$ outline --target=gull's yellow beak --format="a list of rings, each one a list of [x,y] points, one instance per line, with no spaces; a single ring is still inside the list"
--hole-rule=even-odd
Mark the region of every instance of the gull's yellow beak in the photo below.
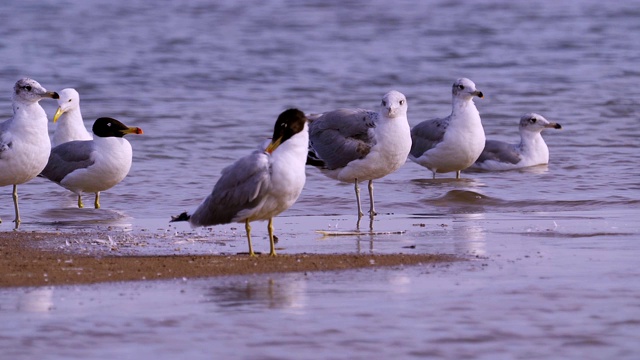
[[[143,130],[141,128],[137,127],[127,127],[127,129],[122,131],[123,134],[143,134]]]
[[[64,109],[63,111],[62,107],[58,107],[54,115],[53,119],[53,123],[56,123],[61,115],[64,113]]]
[[[281,137],[273,141],[269,144],[265,150],[266,152],[270,154],[277,149],[277,147],[281,144],[282,138],[283,137]]]

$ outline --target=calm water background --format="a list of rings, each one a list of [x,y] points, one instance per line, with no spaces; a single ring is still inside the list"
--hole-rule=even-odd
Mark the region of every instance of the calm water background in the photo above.
[[[476,101],[488,138],[517,142],[517,123],[522,113],[536,112],[563,125],[563,130],[543,133],[551,153],[550,165],[511,172],[464,172],[461,182],[446,173],[433,182],[429,171],[411,163],[375,184],[378,216],[373,228],[403,234],[323,239],[312,230],[350,230],[355,227],[353,186],[332,181],[310,167],[301,199],[276,222],[283,252],[445,252],[479,259],[446,267],[321,274],[12,290],[0,290],[0,343],[7,358],[104,358],[169,357],[178,354],[209,358],[213,353],[240,358],[388,358],[392,356],[452,358],[633,358],[640,350],[640,285],[638,278],[640,123],[640,6],[639,2],[479,1],[384,1],[158,2],[132,1],[4,1],[0,7],[0,94],[5,93],[0,120],[11,116],[10,93],[16,79],[29,75],[51,91],[73,86],[79,91],[86,126],[102,115],[144,128],[145,135],[128,137],[134,148],[134,165],[125,181],[102,195],[103,210],[75,209],[75,197],[41,178],[19,187],[24,230],[109,231],[131,253],[243,252],[246,244],[234,225],[190,232],[186,226],[168,227],[168,217],[196,206],[211,189],[220,170],[269,136],[278,113],[291,106],[310,113],[342,107],[375,108],[383,94],[394,88],[408,96],[410,124],[450,113],[450,86],[457,77],[470,77],[487,98]],[[9,186],[0,188],[0,231],[11,231],[13,212]],[[254,246],[266,250],[265,226],[256,224]],[[51,118],[56,102],[44,100],[42,104]],[[147,247],[134,245],[142,238]]]

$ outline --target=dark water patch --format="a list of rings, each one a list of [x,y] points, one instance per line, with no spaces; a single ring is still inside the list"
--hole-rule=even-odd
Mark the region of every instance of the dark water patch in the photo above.
[[[560,231],[555,230],[552,228],[548,228],[535,231],[515,232],[499,232],[502,234],[510,234],[523,236],[556,238],[561,239],[596,238],[600,237],[605,238],[627,236],[632,236],[636,234],[629,232],[601,232],[579,233],[568,233]]]
[[[459,204],[478,205],[487,205],[502,202],[498,199],[494,199],[490,197],[474,191],[460,190],[450,190],[445,195],[435,199],[429,200],[431,202],[435,205]]]
[[[488,196],[475,191],[465,190],[450,190],[440,197],[419,200],[421,204],[436,207],[440,209],[447,208],[447,213],[454,213],[463,210],[467,211],[474,210],[478,212],[529,212],[540,211],[544,212],[580,210],[585,210],[601,208],[611,208],[633,206],[640,205],[640,199],[631,199],[621,196],[612,196],[604,200],[593,200],[589,199],[579,200],[555,200],[548,198],[544,198],[509,200]]]

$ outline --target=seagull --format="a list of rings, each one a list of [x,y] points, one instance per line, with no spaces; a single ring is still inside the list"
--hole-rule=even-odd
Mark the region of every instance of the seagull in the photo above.
[[[435,179],[437,173],[456,172],[456,178],[459,179],[461,170],[471,166],[481,154],[485,143],[485,135],[480,116],[473,101],[474,97],[484,98],[483,92],[477,90],[475,84],[467,78],[461,78],[454,82],[452,90],[452,113],[447,117],[428,120],[421,122],[410,130],[413,144],[409,155],[409,159],[431,170]]]
[[[59,92],[58,107],[53,118],[53,122],[57,124],[52,141],[52,147],[55,147],[63,143],[76,140],[92,140],[93,136],[85,127],[80,108],[80,101],[79,94],[74,88],[65,88]],[[95,198],[99,199],[99,193],[95,193]],[[81,201],[79,201],[79,207],[83,207]]]
[[[244,222],[247,236],[250,256],[255,257],[252,245],[250,221],[268,220],[268,230],[270,242],[270,256],[276,256],[273,231],[273,218],[293,205],[299,196],[305,183],[305,164],[309,140],[307,118],[299,109],[288,109],[280,114],[275,124],[272,140],[264,150],[259,149],[233,163],[222,170],[221,176],[215,185],[212,192],[191,215],[185,212],[177,216],[172,216],[171,222],[178,221],[188,221],[192,227],[224,224],[234,222]]]
[[[102,117],[95,121],[92,130],[95,136],[94,140],[79,140],[66,142],[53,148],[47,164],[42,173],[44,177],[77,194],[79,208],[83,207],[81,195],[88,192],[96,194],[94,205],[96,209],[100,209],[99,192],[109,189],[123,180],[129,172],[132,162],[132,148],[130,144],[123,136],[127,134],[143,134],[142,128],[134,127],[129,127],[114,118]]]
[[[66,142],[77,140],[92,140],[93,138],[89,131],[85,127],[80,109],[80,100],[78,92],[72,88],[65,88],[59,92],[58,107],[53,118],[53,122],[57,124],[53,137],[52,146],[54,147]]]
[[[0,186],[13,185],[13,197],[15,212],[16,229],[21,221],[19,211],[17,185],[27,182],[36,177],[46,165],[51,148],[48,132],[46,113],[39,103],[42,98],[58,99],[58,94],[54,92],[49,92],[36,81],[28,78],[22,78],[15,83],[12,99],[13,117],[0,124]]]
[[[374,205],[373,180],[381,178],[399,169],[406,161],[411,145],[411,138],[407,115],[407,99],[402,93],[393,90],[384,95],[378,112],[359,109],[341,109],[310,116],[310,140],[307,164],[318,167],[328,177],[344,182],[354,182],[359,220],[363,216],[360,199],[359,182],[367,180],[370,199],[370,217],[376,215]]]
[[[515,169],[549,163],[549,150],[541,134],[543,130],[549,128],[562,129],[561,125],[554,122],[550,122],[542,116],[536,113],[527,113],[522,116],[519,123],[519,130],[521,140],[519,144],[512,144],[495,140],[487,140],[483,152],[472,167],[488,170],[504,170]]]

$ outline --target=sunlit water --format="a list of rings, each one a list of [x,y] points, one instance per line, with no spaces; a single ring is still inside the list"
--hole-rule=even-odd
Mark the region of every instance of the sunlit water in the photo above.
[[[359,2],[185,2],[161,3],[134,0],[124,3],[105,1],[70,2],[32,1],[0,4],[0,87],[6,94],[0,120],[11,116],[10,91],[17,78],[31,76],[51,91],[73,86],[79,91],[86,126],[102,115],[144,128],[145,135],[128,137],[134,148],[134,165],[124,182],[102,194],[103,209],[76,209],[74,195],[40,178],[19,187],[24,230],[82,231],[97,235],[86,243],[49,244],[74,251],[109,246],[108,236],[118,244],[117,253],[212,253],[246,251],[242,226],[232,225],[191,232],[186,225],[168,226],[169,216],[195,207],[212,188],[221,169],[269,136],[278,113],[291,106],[312,113],[342,107],[375,108],[385,92],[395,88],[408,96],[410,124],[450,113],[450,86],[457,77],[470,77],[487,98],[476,101],[488,138],[517,142],[517,122],[524,112],[537,112],[564,127],[543,133],[551,153],[550,165],[509,172],[464,172],[461,181],[446,173],[433,182],[429,171],[411,163],[375,184],[377,216],[373,229],[389,234],[325,238],[313,230],[338,231],[355,229],[353,186],[328,179],[311,167],[300,201],[275,221],[280,253],[317,252],[439,252],[460,255],[472,260],[443,267],[419,267],[388,271],[356,271],[339,274],[307,274],[12,290],[0,290],[0,343],[4,358],[127,358],[224,355],[241,358],[388,358],[392,356],[454,358],[632,358],[640,349],[636,336],[640,330],[639,286],[637,265],[640,191],[639,115],[640,8],[631,2],[506,2],[495,1]],[[12,231],[13,210],[9,186],[0,188],[0,231]],[[266,251],[266,223],[254,225],[256,249]],[[41,101],[50,117],[56,109],[53,100]]]

